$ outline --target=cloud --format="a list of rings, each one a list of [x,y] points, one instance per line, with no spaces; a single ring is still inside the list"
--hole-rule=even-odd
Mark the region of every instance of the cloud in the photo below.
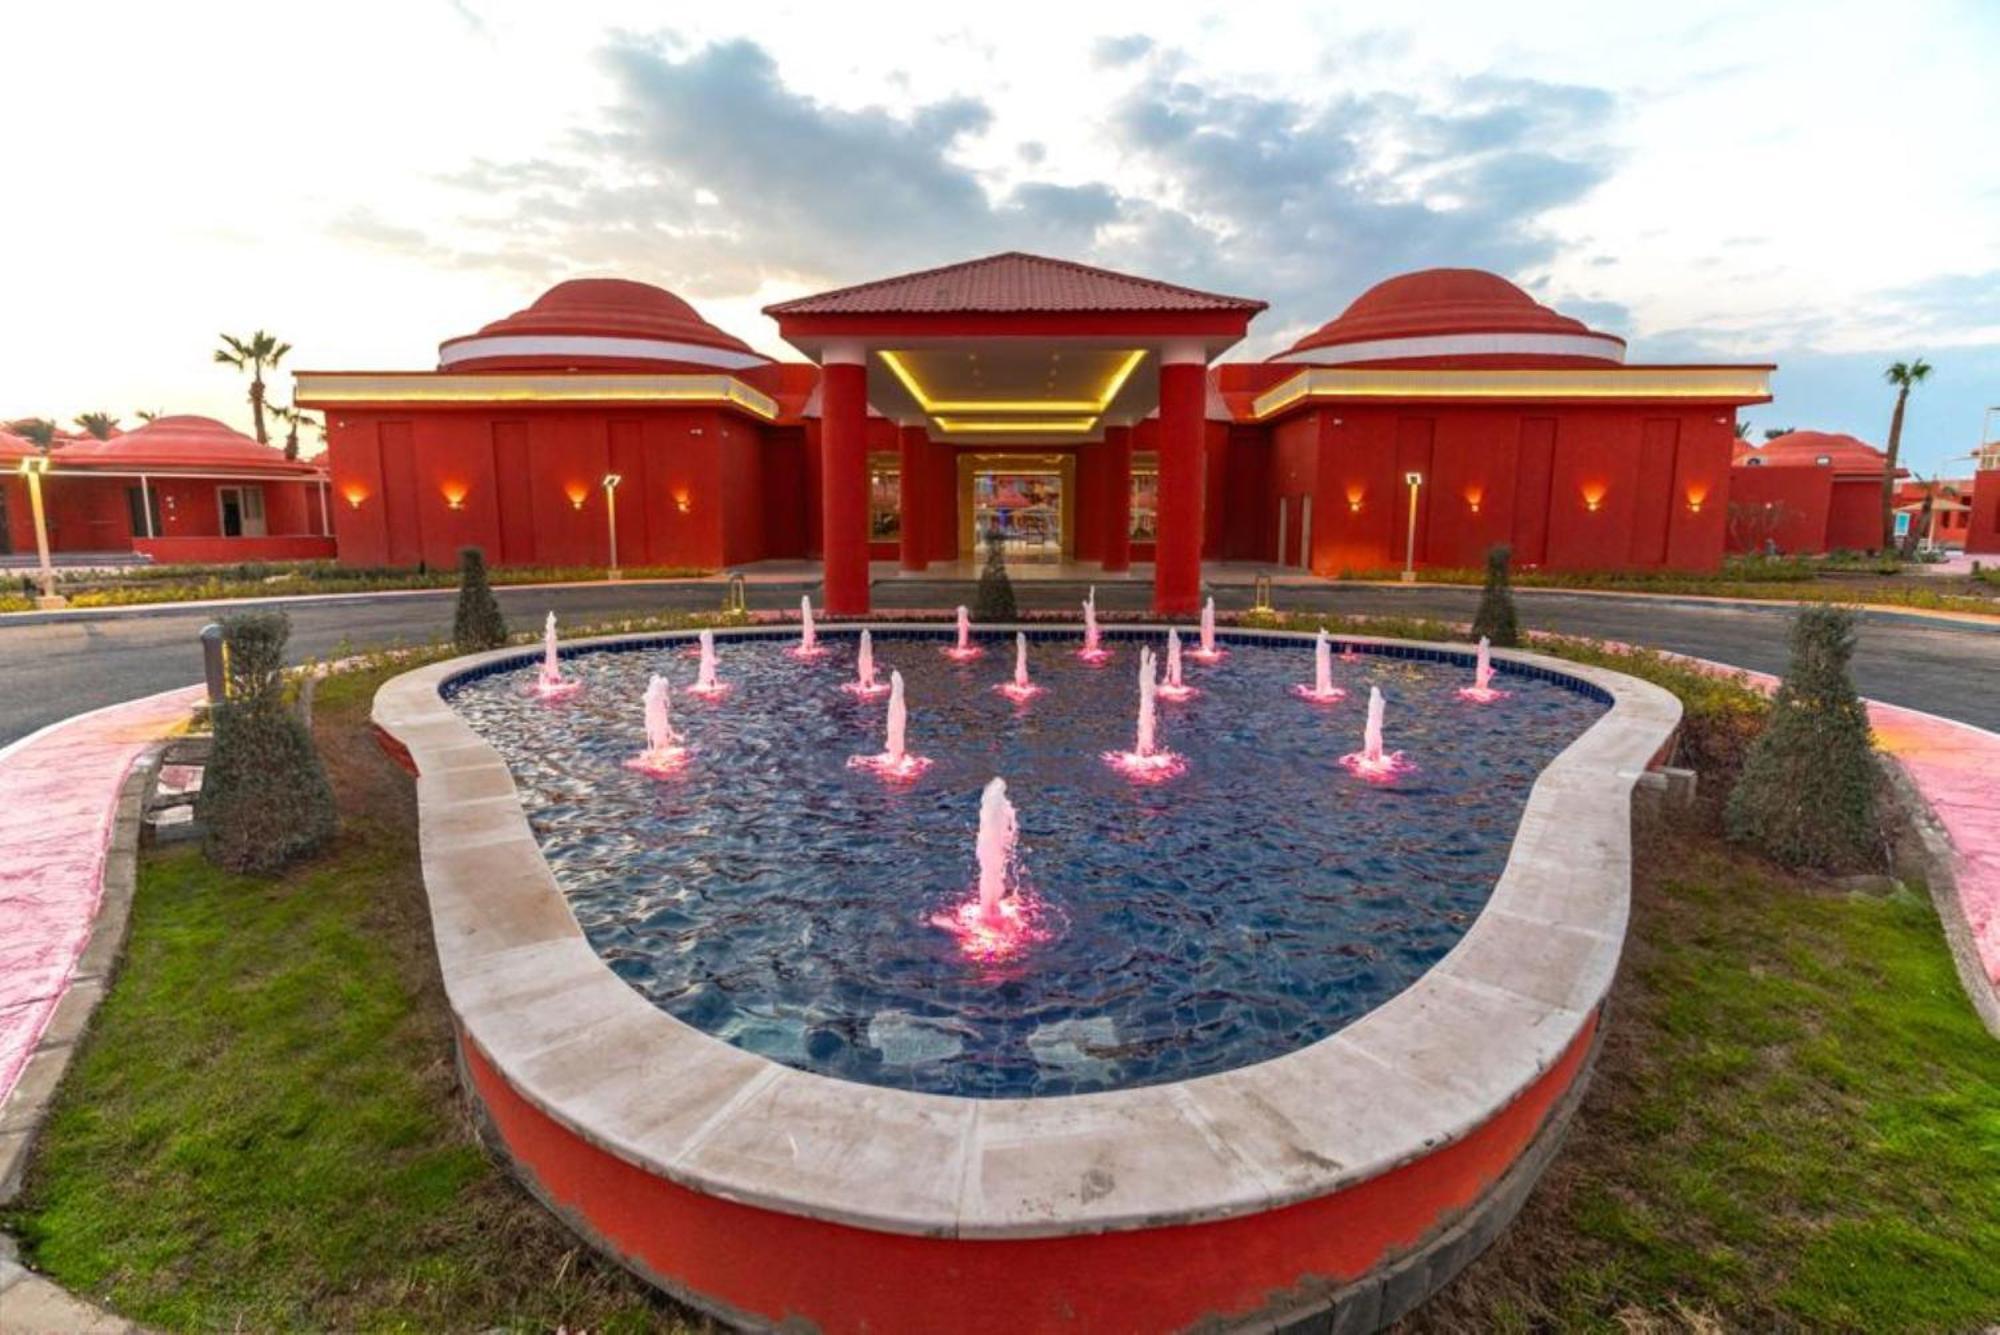
[[[1024,181],[983,176],[964,160],[968,146],[997,130],[991,108],[977,97],[956,96],[902,110],[833,107],[787,85],[774,59],[754,41],[732,40],[682,52],[657,40],[619,36],[601,54],[614,94],[600,122],[573,131],[564,143],[516,161],[475,163],[450,180],[468,196],[467,243],[455,262],[522,264],[541,255],[551,274],[613,268],[696,297],[744,297],[772,284],[841,285],[1008,248],[1042,250],[1200,286],[1274,299],[1258,346],[1275,344],[1330,317],[1366,285],[1397,272],[1441,263],[1479,265],[1523,278],[1557,251],[1544,217],[1590,192],[1613,162],[1600,137],[1617,106],[1603,89],[1488,76],[1460,81],[1423,100],[1405,93],[1280,97],[1191,73],[1187,58],[1138,36],[1101,40],[1095,55],[1128,63],[1154,56],[1105,109],[1100,132],[1119,161],[1115,179],[1066,183],[1032,179],[1043,158],[1039,142],[1016,151]],[[394,245],[381,223],[348,223],[349,235]]]
[[[1129,64],[1143,57],[1153,50],[1155,43],[1151,37],[1140,34],[1130,34],[1122,36],[1097,38],[1092,47],[1092,63],[1101,68],[1115,67]]]

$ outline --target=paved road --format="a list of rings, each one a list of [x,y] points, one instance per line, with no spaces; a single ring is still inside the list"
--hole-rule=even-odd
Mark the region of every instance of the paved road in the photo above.
[[[111,611],[91,617],[0,625],[0,745],[80,711],[189,683],[201,675],[196,635],[215,611],[155,608]],[[1871,697],[2000,730],[2000,628],[1958,628],[1902,616],[1872,615],[1865,618],[1855,662],[1857,685]],[[1524,623],[1534,628],[1638,642],[1767,671],[1784,669],[1789,609],[1522,591],[1517,592]],[[448,633],[453,595],[448,592],[363,596],[290,604],[295,657],[330,657],[343,649],[426,642]],[[548,607],[572,624],[665,610],[699,610],[718,606],[721,592],[714,584],[605,585],[498,591],[503,606],[516,627],[533,625]],[[1478,597],[1475,589],[1333,585],[1279,590],[1276,601],[1283,608],[1469,619]],[[941,607],[971,600],[971,585],[886,583],[875,586],[877,607]],[[1083,592],[1079,585],[1020,581],[1016,591],[1025,607],[1073,607]],[[1144,609],[1151,591],[1143,582],[1100,585],[1099,604],[1106,609]],[[752,585],[753,607],[791,607],[813,585]],[[1223,588],[1216,595],[1224,608],[1249,606],[1248,588]]]

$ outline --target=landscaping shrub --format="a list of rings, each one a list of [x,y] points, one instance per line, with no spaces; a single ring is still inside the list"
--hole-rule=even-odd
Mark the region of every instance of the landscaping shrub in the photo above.
[[[212,862],[231,871],[270,874],[322,848],[335,832],[336,818],[331,788],[306,726],[286,702],[283,675],[284,649],[289,636],[289,619],[283,612],[253,612],[226,618],[222,624],[227,657],[226,697],[213,708],[214,745],[196,809],[204,828],[204,852]]]
[[[1509,584],[1511,547],[1500,543],[1488,549],[1486,560],[1486,577],[1481,599],[1470,632],[1475,639],[1484,636],[1495,646],[1517,646],[1521,640],[1516,609]]]
[[[1724,817],[1729,835],[1789,867],[1834,870],[1862,865],[1877,849],[1876,795],[1878,779],[1867,715],[1848,673],[1854,642],[1854,614],[1843,609],[1818,607],[1802,610],[1793,624],[1791,665],[1775,697],[1767,727],[1749,749],[1741,776],[1729,799]]]
[[[999,532],[995,527],[987,535],[985,563],[978,583],[972,617],[981,623],[1003,623],[1018,620],[1018,611],[1014,591],[1005,567]]]
[[[462,654],[500,648],[507,642],[508,634],[506,623],[489,583],[482,549],[470,545],[459,551],[459,588],[454,618],[453,641]]]

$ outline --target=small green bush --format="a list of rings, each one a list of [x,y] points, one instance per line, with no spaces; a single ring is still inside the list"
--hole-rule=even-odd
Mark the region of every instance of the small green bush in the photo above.
[[[507,625],[489,583],[482,549],[468,545],[459,552],[459,588],[454,619],[453,638],[456,648],[462,653],[485,651],[503,646],[508,640]]]
[[[1517,646],[1521,642],[1517,613],[1509,582],[1511,548],[1503,543],[1489,548],[1486,560],[1486,579],[1471,631],[1473,638],[1485,637],[1495,646]]]
[[[1845,609],[1818,607],[1801,610],[1793,625],[1791,665],[1775,697],[1767,726],[1748,751],[1741,776],[1728,800],[1724,819],[1730,837],[1757,849],[1781,864],[1796,868],[1839,870],[1865,865],[1879,848],[1876,812],[1878,774],[1866,711],[1850,679],[1849,664],[1854,644],[1854,615]]]
[[[234,872],[270,874],[321,849],[332,837],[337,822],[332,791],[307,727],[285,701],[283,667],[290,620],[283,612],[252,612],[226,618],[222,624],[227,658],[226,697],[213,708],[214,744],[196,809],[204,828],[204,854],[217,865]]]
[[[996,527],[987,534],[985,563],[978,583],[972,617],[980,623],[1003,623],[1017,621],[1018,613],[1014,590],[1005,566],[999,532]]]

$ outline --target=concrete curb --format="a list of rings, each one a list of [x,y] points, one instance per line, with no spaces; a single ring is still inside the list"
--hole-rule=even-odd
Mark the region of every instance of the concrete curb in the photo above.
[[[1898,872],[1922,877],[1938,916],[1962,989],[1988,1032],[2000,1040],[2000,991],[1985,973],[1958,889],[1956,873],[1957,855],[1946,830],[1902,763],[1891,755],[1878,755],[1878,761],[1905,814],[1904,845],[1898,852]]]
[[[0,1101],[0,1206],[17,1200],[35,1140],[48,1115],[61,1082],[121,961],[135,892],[139,832],[145,795],[156,771],[160,747],[155,747],[131,766],[123,782],[103,870],[102,893],[87,946],[77,962],[66,992],[10,1095]],[[120,1335],[143,1330],[136,1323],[91,1306],[20,1263],[14,1238],[0,1232],[0,1328],[23,1335],[51,1332]]]

